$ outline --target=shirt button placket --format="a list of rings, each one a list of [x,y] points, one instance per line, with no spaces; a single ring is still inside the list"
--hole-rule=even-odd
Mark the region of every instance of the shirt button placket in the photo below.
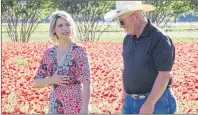
[[[135,50],[138,48],[136,48],[138,41],[138,40],[136,40],[135,45]]]

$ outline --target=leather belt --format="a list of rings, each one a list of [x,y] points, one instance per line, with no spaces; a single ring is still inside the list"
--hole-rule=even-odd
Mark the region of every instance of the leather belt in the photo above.
[[[142,99],[146,98],[146,95],[142,94],[126,94],[128,95],[134,99]]]

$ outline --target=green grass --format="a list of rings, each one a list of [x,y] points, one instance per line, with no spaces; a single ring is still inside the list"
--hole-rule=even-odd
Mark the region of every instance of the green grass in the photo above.
[[[112,35],[114,34],[105,35],[105,34],[101,36],[100,41],[104,41],[117,42],[123,42],[123,41],[125,34],[116,34]],[[182,36],[177,36],[177,34],[169,36],[172,38],[173,42],[178,42],[182,41],[187,42],[198,42],[198,35],[196,36],[187,37],[189,36],[180,37]]]
[[[29,64],[27,60],[22,58],[23,57],[17,57],[17,64],[21,66],[28,66],[28,64]]]
[[[191,30],[195,30],[193,29],[198,28],[197,24],[196,26],[195,24],[194,27],[189,23],[189,25],[174,26],[172,26],[169,28],[165,27],[164,29],[163,27],[163,30],[176,31],[180,31]],[[49,24],[39,24],[35,30],[35,32],[41,33],[43,32],[47,32],[49,29]],[[119,25],[112,25],[106,30],[109,31],[122,31],[122,27],[121,29]],[[98,30],[104,30],[105,27],[106,29],[106,26],[102,25],[97,27],[101,28]],[[6,27],[7,26],[2,25],[2,32],[5,32],[6,30],[5,26]],[[20,31],[21,26],[18,26],[18,30]]]
[[[106,33],[102,34],[102,35],[99,41],[108,42],[123,42],[123,41],[125,34],[123,33],[115,33],[111,34],[109,33]],[[170,37],[172,38],[174,42],[178,42],[182,41],[187,42],[198,42],[198,35],[194,34],[196,35],[190,36],[191,34],[190,32],[188,37],[188,35],[184,36],[181,36],[180,33],[178,33],[172,34],[171,32]],[[31,35],[30,42],[40,41],[43,42],[49,41],[48,33],[46,32],[44,33],[39,33],[41,34],[35,33],[34,33]],[[6,33],[2,33],[2,40],[3,42],[10,41],[11,41],[7,34]]]
[[[169,29],[172,31],[167,32],[169,36],[173,39],[174,42],[185,41],[185,42],[194,41],[198,41],[198,35],[196,31],[183,31],[186,30],[193,29],[193,27],[189,24],[190,25],[173,26],[172,25]],[[121,32],[113,32],[109,33],[107,32],[103,34],[102,35],[99,41],[116,42],[122,42],[124,38],[125,34],[124,35],[123,29],[120,28],[119,25],[113,25],[108,28],[108,31],[123,31]],[[49,25],[50,24],[39,24],[35,31],[32,34],[30,40],[30,42],[35,41],[43,41],[41,42],[49,41],[48,33]],[[10,40],[6,32],[5,27],[6,26],[2,26],[2,33],[1,31],[2,36],[2,40],[3,42],[7,41],[11,41]],[[104,27],[106,26],[101,26],[102,29],[106,28]],[[17,27],[20,29],[20,26]],[[198,28],[197,26],[196,24],[196,28]]]
[[[44,42],[49,40],[47,33],[40,34],[34,33],[31,35],[30,42],[39,41]],[[2,33],[2,42],[4,42],[11,41],[11,40],[7,34],[8,33]]]

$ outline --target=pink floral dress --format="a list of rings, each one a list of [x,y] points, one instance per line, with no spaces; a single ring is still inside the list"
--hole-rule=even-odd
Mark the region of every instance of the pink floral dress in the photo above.
[[[46,50],[42,59],[36,76],[35,75],[35,79],[38,78],[52,77],[56,70],[58,70],[58,74],[61,75],[66,75],[70,77],[71,83],[64,86],[54,85],[52,86],[52,90],[50,95],[50,99],[49,114],[74,114],[79,113],[82,108],[82,99],[83,94],[82,83],[91,83],[91,79],[90,68],[86,51],[80,46],[76,45],[78,44],[73,43],[67,54],[66,54],[62,64],[61,63],[58,67],[56,57],[57,53],[56,46],[51,47]]]

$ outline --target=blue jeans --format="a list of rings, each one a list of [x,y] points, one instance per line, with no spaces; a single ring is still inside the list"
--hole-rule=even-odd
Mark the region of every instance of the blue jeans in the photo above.
[[[177,110],[177,103],[174,95],[172,89],[169,89],[165,91],[156,103],[155,106],[153,113],[154,114],[174,114]],[[141,108],[141,107],[147,99],[149,94],[148,92],[146,95],[146,98],[142,99],[135,99],[128,95],[126,95],[126,101],[123,108],[123,114],[139,114],[139,112]]]

